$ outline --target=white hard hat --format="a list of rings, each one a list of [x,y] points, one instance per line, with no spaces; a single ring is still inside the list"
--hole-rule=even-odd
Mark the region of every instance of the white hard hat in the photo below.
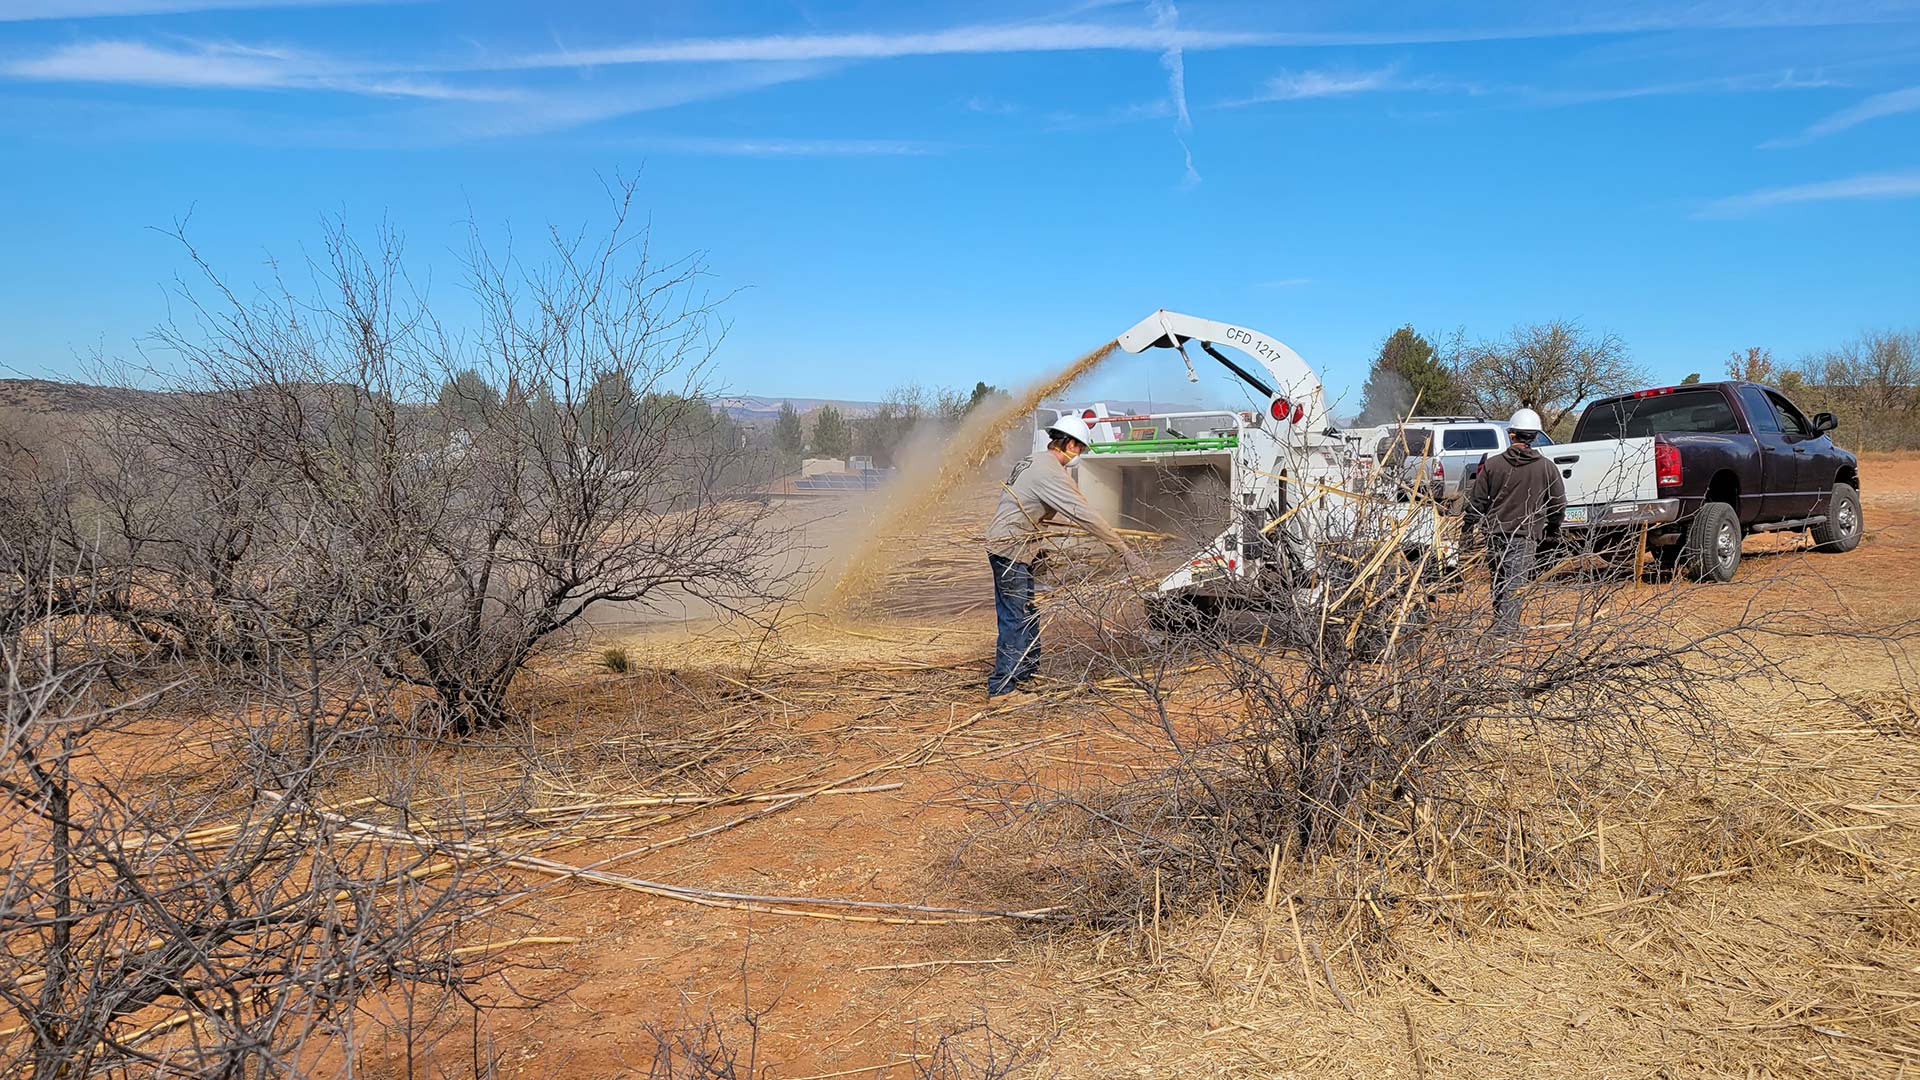
[[[1067,414],[1060,417],[1047,429],[1048,433],[1063,435],[1074,439],[1085,445],[1091,445],[1093,438],[1088,422],[1078,415]]]
[[[1539,414],[1533,409],[1523,407],[1514,413],[1508,422],[1509,430],[1532,432],[1536,433],[1541,431],[1543,427]]]

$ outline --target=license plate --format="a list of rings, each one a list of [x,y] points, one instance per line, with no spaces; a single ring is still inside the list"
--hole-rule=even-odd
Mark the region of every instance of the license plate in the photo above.
[[[1577,525],[1587,524],[1589,507],[1584,506],[1567,507],[1563,523]]]

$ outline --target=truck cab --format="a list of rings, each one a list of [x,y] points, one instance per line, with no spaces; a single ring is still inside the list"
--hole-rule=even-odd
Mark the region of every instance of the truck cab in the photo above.
[[[1645,528],[1665,564],[1688,560],[1699,577],[1730,581],[1739,559],[1741,537],[1756,532],[1804,529],[1812,533],[1818,551],[1850,551],[1861,532],[1858,460],[1827,436],[1839,422],[1830,412],[1808,417],[1778,389],[1753,382],[1730,381],[1655,388],[1599,399],[1586,407],[1569,443],[1542,450],[1560,469],[1568,489],[1567,527],[1572,529]]]

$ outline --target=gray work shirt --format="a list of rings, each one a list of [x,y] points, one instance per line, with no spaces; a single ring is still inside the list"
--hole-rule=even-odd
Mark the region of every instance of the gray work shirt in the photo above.
[[[1071,475],[1050,450],[1042,450],[1014,465],[985,536],[989,552],[1016,562],[1030,562],[1041,546],[1040,525],[1058,515],[1082,527],[1118,551],[1127,551],[1124,541],[1089,505]]]

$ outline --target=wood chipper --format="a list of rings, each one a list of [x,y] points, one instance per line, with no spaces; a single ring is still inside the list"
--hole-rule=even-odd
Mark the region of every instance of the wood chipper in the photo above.
[[[1076,464],[1082,493],[1106,519],[1135,527],[1211,538],[1159,582],[1148,600],[1148,615],[1161,628],[1210,622],[1231,609],[1291,602],[1352,580],[1355,564],[1390,545],[1409,567],[1451,562],[1451,551],[1443,551],[1437,506],[1400,500],[1376,488],[1378,479],[1356,443],[1330,425],[1321,379],[1291,348],[1257,330],[1164,310],[1153,313],[1119,337],[1119,346],[1130,354],[1160,348],[1178,351],[1192,371],[1195,348],[1244,383],[1260,409],[1151,412],[1102,419],[1101,431]]]

